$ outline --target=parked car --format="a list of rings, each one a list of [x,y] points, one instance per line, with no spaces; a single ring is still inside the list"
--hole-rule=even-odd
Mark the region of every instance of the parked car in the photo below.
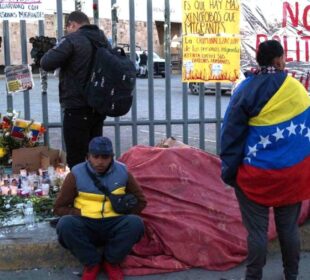
[[[237,84],[244,79],[245,79],[245,75],[240,71],[240,75],[238,80],[234,82],[227,81],[223,82],[221,82],[221,87],[220,85],[222,95],[231,95]],[[207,94],[215,94],[216,92],[216,82],[205,82],[204,85],[204,93]],[[199,83],[194,83],[189,83],[189,87],[190,91],[191,94],[198,95],[200,90],[199,87]]]
[[[224,95],[230,95],[233,87],[234,82],[221,82],[221,93]],[[204,85],[204,90],[205,94],[215,94],[216,90],[216,83],[214,82],[205,82]],[[190,91],[191,94],[198,95],[199,93],[199,84],[201,83],[197,83],[193,82],[195,83],[189,83],[189,87]]]
[[[153,67],[154,75],[156,76],[160,76],[165,77],[165,60],[158,55],[157,53],[153,52]],[[137,50],[136,53],[136,69],[138,66],[139,71],[138,76],[145,77],[149,76],[148,75],[147,64],[145,69],[141,69],[142,65],[140,65],[141,60],[141,56],[143,53],[143,51],[141,50]],[[146,54],[147,56],[147,51]]]
[[[140,77],[147,77],[148,75],[147,65],[143,67],[143,65],[141,66],[140,64],[141,60],[141,56],[144,51],[147,55],[147,51],[142,50],[142,48],[136,45],[136,49],[135,54],[136,52],[135,60],[135,64],[137,72],[137,76]],[[154,76],[160,76],[165,77],[165,59],[161,58],[156,52],[153,52],[153,66]],[[125,51],[127,56],[130,56],[130,45],[128,44],[118,44],[118,46],[122,47]]]

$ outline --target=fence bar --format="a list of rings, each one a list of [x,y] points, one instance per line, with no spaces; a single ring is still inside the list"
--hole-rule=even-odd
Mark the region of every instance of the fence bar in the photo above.
[[[135,48],[136,43],[135,36],[135,0],[130,0],[129,3],[129,15],[130,35],[130,56],[131,60],[135,63],[136,59],[136,55],[135,51],[136,47]],[[137,146],[138,142],[138,136],[137,138],[138,133],[137,124],[136,125],[137,119],[137,110],[136,87],[133,91],[133,104],[131,110],[133,124],[132,125],[132,144]]]
[[[186,121],[181,119],[174,119],[176,120],[171,120],[171,124],[174,125],[200,124],[202,120],[198,119],[187,119]],[[141,126],[145,126],[150,125],[150,121],[148,120],[138,120],[136,124],[136,125]],[[124,121],[120,121],[118,125],[121,126],[132,126],[133,122],[129,120],[122,120]],[[202,121],[206,124],[213,124],[217,121],[216,120],[215,118],[207,118]],[[154,120],[153,123],[155,125],[164,125],[166,124],[166,120],[162,119],[163,120]],[[53,122],[55,123],[49,123],[49,127],[54,128],[59,128],[61,125],[61,123]],[[115,121],[106,121],[104,125],[105,126],[115,126]]]
[[[41,67],[39,68],[40,74],[41,89],[42,103],[42,110],[43,124],[46,130],[46,133],[44,133],[44,144],[48,146],[49,146],[49,129],[48,110],[48,98],[47,94],[48,80],[48,75],[46,71],[44,71]],[[40,19],[38,24],[39,24],[38,28],[39,36],[44,36],[44,21]]]
[[[154,122],[154,83],[153,78],[154,80],[153,61],[153,19],[152,0],[147,0],[147,30],[148,38],[147,42],[148,56],[148,85],[149,107],[149,118],[150,122],[149,127],[150,134],[149,135],[149,142],[150,146],[154,146],[155,144]]]
[[[100,1],[96,0],[93,0],[93,17],[94,23],[95,25],[99,25],[99,4],[98,2]]]
[[[183,142],[186,144],[188,144],[188,108],[188,87],[187,83],[182,83],[182,90],[183,98],[182,102],[183,106]]]
[[[4,56],[5,66],[7,66],[11,65],[10,50],[10,41],[9,26],[9,22],[8,20],[4,20],[3,23],[3,30]],[[7,94],[7,110],[9,111],[13,110],[13,98],[11,94]]]
[[[61,38],[62,38],[64,34],[63,25],[63,15],[62,0],[57,0],[57,38],[59,42]],[[63,112],[62,108],[60,111],[61,126],[59,127],[62,127],[64,115]],[[65,146],[63,134],[61,131],[62,147],[64,150],[65,148]]]
[[[111,11],[112,29],[112,46],[115,47],[117,46],[117,24],[118,20],[117,15],[116,0],[111,0]]]
[[[219,155],[220,153],[221,141],[220,143],[221,127],[221,85],[218,81],[216,84],[216,122],[216,154]]]
[[[21,48],[22,60],[22,64],[28,64],[27,49],[27,42],[26,25],[26,21],[24,20],[20,20],[20,34]],[[30,103],[29,90],[25,90],[23,91],[24,103],[24,117],[26,120],[30,120]]]
[[[205,148],[205,124],[204,120],[205,110],[204,102],[205,92],[204,83],[199,83],[199,117],[200,121],[199,126],[199,141],[200,149],[204,150]]]
[[[166,137],[170,137],[172,133],[171,128],[171,51],[170,47],[171,43],[171,32],[170,11],[170,0],[165,0],[165,13],[164,34],[164,38],[165,60],[165,78],[166,100],[166,118],[167,122],[166,127]]]
[[[111,7],[112,31],[112,46],[115,47],[117,46],[117,21],[118,23],[117,15],[116,0],[111,0]],[[115,153],[116,157],[119,157],[121,152],[120,145],[121,147],[120,138],[120,126],[119,124],[120,118],[118,117],[115,118]]]

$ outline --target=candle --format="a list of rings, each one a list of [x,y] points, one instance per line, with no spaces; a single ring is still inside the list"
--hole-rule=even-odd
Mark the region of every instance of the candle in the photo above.
[[[17,195],[17,191],[18,187],[13,185],[10,186],[11,194],[12,195]]]
[[[44,196],[48,196],[49,194],[49,188],[50,188],[49,184],[44,184],[46,183],[42,184],[42,195]]]
[[[8,195],[10,190],[10,188],[6,186],[3,186],[1,187],[2,195]]]

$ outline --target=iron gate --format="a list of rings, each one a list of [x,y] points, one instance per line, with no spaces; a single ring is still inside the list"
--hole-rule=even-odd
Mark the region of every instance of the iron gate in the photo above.
[[[189,107],[188,96],[188,84],[182,83],[182,100],[181,104],[174,104],[172,101],[172,92],[174,89],[171,85],[171,33],[170,6],[171,2],[168,0],[164,0],[164,34],[163,34],[165,66],[165,84],[164,88],[165,94],[164,101],[165,107],[160,109],[165,111],[165,119],[158,119],[155,113],[154,106],[156,98],[156,92],[154,88],[153,67],[153,30],[154,26],[153,15],[153,0],[147,0],[146,8],[147,20],[146,24],[147,34],[148,70],[147,90],[148,102],[148,117],[142,119],[138,117],[139,105],[137,98],[134,98],[132,109],[125,118],[110,118],[106,120],[103,128],[104,134],[110,136],[114,141],[116,156],[119,156],[127,147],[139,144],[156,145],[157,138],[156,134],[159,127],[165,130],[161,135],[165,138],[173,136],[185,143],[189,144],[214,153],[219,153],[220,141],[221,111],[221,101],[220,84],[216,83],[216,89],[215,102],[213,103],[215,115],[210,117],[206,116],[207,107],[205,103],[204,87],[201,83],[199,95],[197,99],[198,112],[197,117],[193,118],[189,117],[189,111],[193,109]],[[60,109],[59,117],[59,121],[55,122],[49,121],[49,106],[47,81],[41,80],[41,97],[42,120],[36,121],[42,121],[47,130],[44,139],[44,143],[48,145],[56,139],[64,147],[62,139],[61,126],[62,128],[62,114]],[[121,1],[122,5],[127,3],[129,11],[130,56],[133,61],[135,61],[136,32],[135,27],[136,22],[135,17],[135,0]],[[11,65],[10,42],[10,22],[4,19],[3,24],[3,48],[5,66]],[[27,47],[26,20],[21,20],[19,24],[22,64],[27,64],[29,51]],[[112,43],[115,47],[118,42],[118,24],[116,0],[111,0],[111,19]],[[23,117],[28,120],[31,119],[31,112],[39,108],[33,108],[30,98],[29,91],[25,90],[23,93]],[[63,1],[57,0],[57,38],[59,39],[64,35],[63,28]],[[6,94],[6,106],[8,110],[14,108],[14,96]],[[213,148],[206,147],[206,138],[207,130],[209,130],[208,135],[212,135],[214,140]],[[41,19],[38,23],[38,35],[44,35],[45,31],[45,22]],[[189,126],[195,126],[192,130],[197,132],[196,143],[191,143],[189,139],[193,133],[189,130]],[[138,136],[141,126],[147,132],[142,141]],[[174,110],[181,110],[182,114],[177,118],[173,118],[172,114]],[[100,10],[102,2],[93,0],[93,4]],[[99,24],[98,13],[94,13],[93,22]],[[136,88],[133,95],[136,97],[140,88]],[[58,132],[51,135],[52,129],[57,129]]]

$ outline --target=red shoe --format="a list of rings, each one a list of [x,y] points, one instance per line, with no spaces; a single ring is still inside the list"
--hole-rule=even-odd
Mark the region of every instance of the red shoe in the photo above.
[[[123,280],[124,278],[123,273],[119,265],[115,264],[111,264],[107,262],[104,261],[103,263],[103,267],[107,275],[109,280]]]
[[[98,264],[94,266],[84,266],[84,268],[82,276],[82,280],[96,280],[97,278],[98,273],[99,275],[100,269],[100,265]]]

